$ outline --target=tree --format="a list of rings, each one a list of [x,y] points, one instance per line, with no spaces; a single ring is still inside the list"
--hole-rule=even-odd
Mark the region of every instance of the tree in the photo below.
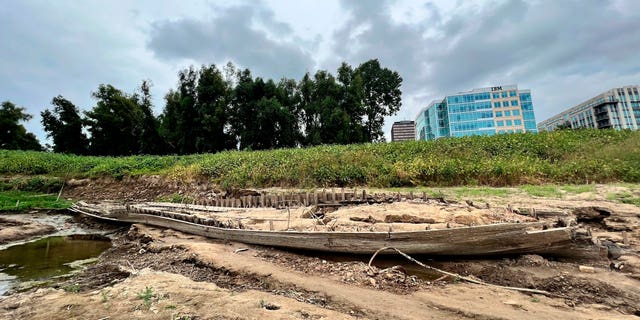
[[[347,63],[343,62],[339,68],[337,80],[341,83],[340,104],[345,113],[348,115],[348,143],[359,143],[368,142],[363,123],[363,117],[365,116],[364,99],[364,85],[361,75],[354,70]]]
[[[24,126],[19,122],[31,120],[32,116],[25,113],[25,109],[17,106],[9,101],[3,101],[0,110],[0,149],[19,150],[42,150],[42,147],[33,133],[27,132]]]
[[[89,141],[83,131],[83,121],[79,114],[78,108],[70,101],[60,95],[52,99],[53,111],[47,109],[41,113],[42,118],[41,122],[48,137],[53,138],[53,151],[59,153],[69,153],[82,155],[87,154]]]
[[[160,118],[160,131],[170,147],[170,151],[180,154],[191,154],[197,152],[196,145],[196,140],[198,136],[199,125],[198,112],[196,108],[197,98],[197,87],[198,73],[192,66],[179,72],[179,81],[177,90],[171,90],[165,97],[166,104],[163,113]]]
[[[143,80],[139,89],[142,95],[138,98],[135,94],[134,97],[142,113],[141,126],[141,130],[138,143],[139,143],[139,153],[144,154],[163,154],[166,149],[166,144],[159,131],[159,121],[153,114],[150,89],[151,85],[150,80]]]
[[[364,97],[364,123],[365,133],[368,141],[379,141],[383,136],[382,128],[384,124],[384,117],[396,114],[401,106],[401,92],[400,88],[402,79],[397,72],[381,67],[378,59],[372,59],[362,64],[356,69],[356,73],[362,78],[362,86]]]
[[[88,129],[91,135],[90,140],[90,153],[96,155],[109,155],[114,156],[138,154],[141,152],[140,142],[143,134],[143,121],[144,115],[138,103],[138,98],[127,94],[112,86],[103,84],[99,86],[98,91],[92,93],[92,95],[97,101],[96,106],[90,111],[86,113]]]
[[[571,130],[572,128],[572,126],[570,122],[568,121],[566,121],[562,123],[555,128],[557,130]]]
[[[199,152],[215,152],[233,148],[235,147],[235,140],[229,132],[228,123],[229,122],[230,102],[232,93],[229,82],[225,80],[219,69],[214,65],[204,66],[200,69],[196,90],[197,96],[197,102],[196,104],[198,129],[196,135],[196,150]],[[226,68],[231,68],[228,64]]]

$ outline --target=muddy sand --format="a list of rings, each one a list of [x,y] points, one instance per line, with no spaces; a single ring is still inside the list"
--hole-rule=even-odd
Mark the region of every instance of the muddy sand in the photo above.
[[[282,251],[278,249],[208,239],[171,230],[134,225],[126,231],[115,235],[113,247],[102,254],[98,262],[65,283],[0,297],[0,319],[15,319],[421,319],[636,319],[640,314],[640,229],[640,207],[590,199],[543,199],[530,197],[516,200],[519,207],[554,213],[549,222],[575,217],[572,212],[577,208],[596,206],[608,209],[612,216],[581,223],[590,228],[597,239],[618,249],[616,256],[597,261],[569,261],[531,255],[472,260],[432,260],[428,257],[415,257],[431,266],[498,285],[523,287],[548,291],[552,296],[525,293],[468,283],[459,279],[421,272],[421,268],[401,258],[383,257],[371,268],[366,263],[370,257]],[[528,221],[535,218],[515,213],[496,200],[485,209],[463,203],[445,206],[407,202],[356,206],[325,213],[338,226],[346,229],[387,228],[385,216],[408,214],[428,221],[436,227],[450,225],[472,225],[504,221]],[[294,212],[290,228],[330,228],[314,219],[302,218],[305,208]],[[246,224],[249,228],[263,228],[266,219],[287,215],[292,212],[263,210]],[[421,225],[416,223],[394,223],[394,228],[411,230]],[[286,222],[281,221],[273,227],[281,230]]]

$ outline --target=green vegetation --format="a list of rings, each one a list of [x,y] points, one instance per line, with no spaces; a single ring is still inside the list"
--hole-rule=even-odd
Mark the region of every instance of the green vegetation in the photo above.
[[[57,194],[43,194],[31,192],[19,191],[2,191],[0,194],[0,211],[17,211],[29,209],[64,209],[71,206],[71,202],[61,198],[57,202]]]
[[[194,199],[187,196],[182,195],[178,194],[172,194],[165,196],[159,197],[159,198],[155,200],[160,202],[181,203],[190,203],[194,201]]]
[[[148,308],[150,308],[152,301],[153,296],[154,296],[152,288],[149,287],[145,287],[145,290],[142,291],[137,293],[138,298],[143,300],[144,301],[144,305]]]
[[[38,176],[17,177],[6,179],[0,179],[0,191],[6,191],[17,190],[30,192],[47,193],[58,193],[64,183],[63,179],[56,177],[52,177],[37,175]]]
[[[608,200],[616,201],[624,203],[629,204],[635,205],[640,207],[640,193],[636,190],[632,191],[634,192],[620,192],[608,194],[607,197]]]
[[[20,122],[28,121],[33,117],[25,112],[25,108],[17,106],[9,101],[5,101],[0,104],[0,132],[2,133],[0,136],[0,149],[19,150],[42,150],[42,148],[36,137],[33,133],[27,132],[24,126]]]
[[[551,185],[526,185],[521,187],[528,195],[538,197],[557,198],[561,197],[562,194],[557,186]]]
[[[588,193],[592,193],[596,192],[596,190],[595,185],[591,184],[587,184],[589,185],[568,185],[560,186],[560,189],[566,192],[566,193],[575,194]]]
[[[277,187],[364,186],[386,188],[392,187],[493,186],[532,185],[523,189],[529,194],[543,196],[560,196],[563,190],[570,193],[586,191],[590,188],[547,187],[543,184],[579,184],[620,182],[639,183],[640,176],[640,132],[604,130],[563,130],[547,133],[480,136],[400,143],[380,143],[338,146],[323,146],[300,149],[282,149],[267,151],[229,151],[211,154],[171,156],[92,157],[27,151],[0,151],[0,175],[45,175],[81,178],[86,177],[112,177],[118,179],[128,176],[157,174],[174,178],[188,177],[209,179],[224,187]]]
[[[79,293],[81,288],[79,284],[75,284],[71,285],[68,285],[63,288],[65,292],[75,293]]]

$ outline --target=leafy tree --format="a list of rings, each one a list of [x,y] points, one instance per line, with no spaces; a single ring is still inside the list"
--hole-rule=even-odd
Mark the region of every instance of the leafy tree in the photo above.
[[[348,143],[357,143],[368,142],[363,125],[363,118],[365,114],[365,110],[363,102],[364,98],[364,87],[361,75],[354,70],[347,64],[343,62],[338,71],[338,75],[337,79],[342,85],[340,97],[340,105],[349,118],[348,122]]]
[[[19,122],[31,120],[32,116],[25,113],[25,109],[17,106],[9,101],[5,101],[1,103],[0,114],[0,149],[21,150],[42,150],[42,147],[33,133],[27,132],[24,126]]]
[[[298,145],[301,137],[298,122],[299,109],[297,93],[297,85],[294,80],[283,79],[277,84],[272,80],[265,81],[260,78],[253,79],[249,70],[245,69],[236,74],[236,85],[233,91],[232,107],[233,113],[231,124],[234,133],[238,139],[240,149],[250,149],[254,150],[293,147]]]
[[[160,115],[159,120],[160,124],[159,131],[164,140],[167,144],[167,151],[174,153],[178,153],[178,140],[180,139],[181,133],[177,130],[180,122],[179,118],[180,104],[180,93],[172,89],[164,96],[165,103],[165,107],[162,114]]]
[[[304,145],[317,145],[322,143],[320,135],[321,132],[320,127],[320,120],[319,113],[317,109],[314,95],[315,89],[315,83],[308,72],[306,73],[298,85],[299,115],[299,121],[301,125],[301,128],[304,133],[303,142]]]
[[[571,130],[572,128],[572,126],[570,122],[569,121],[565,121],[556,127],[556,130]]]
[[[58,153],[87,154],[89,142],[86,136],[83,132],[83,121],[79,114],[78,108],[70,101],[60,95],[53,98],[51,104],[54,106],[52,111],[48,109],[40,113],[42,117],[41,122],[48,137],[53,138],[53,151]]]
[[[88,129],[91,135],[90,140],[90,153],[96,155],[109,155],[113,156],[139,154],[141,151],[140,143],[143,132],[143,121],[144,115],[138,103],[138,97],[129,95],[110,85],[100,85],[97,91],[91,94],[97,101],[96,106],[90,111],[86,113]]]
[[[140,88],[141,95],[139,98],[134,95],[134,97],[142,113],[141,126],[141,130],[139,138],[139,153],[144,154],[163,154],[166,149],[166,144],[159,131],[159,121],[153,114],[150,89],[151,85],[150,81],[145,80],[141,83]]]
[[[230,103],[232,91],[230,87],[230,83],[226,81],[218,68],[214,65],[204,66],[200,69],[196,91],[197,93],[197,102],[196,106],[197,114],[197,119],[196,150],[199,152],[215,152],[235,147],[235,140],[229,132],[228,123],[229,121]]]
[[[160,118],[160,131],[170,147],[170,151],[180,154],[191,154],[197,152],[196,145],[199,127],[198,121],[198,110],[196,109],[197,97],[197,85],[198,73],[192,66],[179,72],[179,81],[177,90],[169,92],[165,97],[166,103],[164,111]]]
[[[254,149],[258,147],[261,134],[258,129],[258,108],[257,103],[264,95],[264,81],[258,77],[255,82],[249,70],[245,69],[237,73],[236,80],[237,84],[233,91],[232,104],[232,115],[231,124],[234,135],[237,137],[240,149]]]
[[[362,85],[364,96],[364,123],[365,133],[368,141],[378,141],[383,139],[383,134],[382,129],[384,122],[384,117],[396,114],[401,106],[401,92],[400,88],[402,79],[397,72],[381,67],[378,59],[372,59],[362,64],[356,69],[356,73],[362,78]]]

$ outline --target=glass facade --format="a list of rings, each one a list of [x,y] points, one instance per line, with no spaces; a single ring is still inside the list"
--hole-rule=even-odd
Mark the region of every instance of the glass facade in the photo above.
[[[416,118],[416,139],[429,140],[450,136],[457,137],[472,135],[492,135],[498,133],[537,132],[531,99],[530,90],[518,90],[516,85],[511,86],[504,86],[483,88],[447,96],[440,101],[433,102],[421,111]]]
[[[541,130],[551,131],[561,125],[568,125],[572,128],[595,128],[602,129],[611,128],[619,130],[624,129],[630,129],[635,130],[640,129],[640,109],[638,106],[640,100],[637,93],[640,89],[639,85],[611,89],[563,112],[542,122],[538,125]]]

